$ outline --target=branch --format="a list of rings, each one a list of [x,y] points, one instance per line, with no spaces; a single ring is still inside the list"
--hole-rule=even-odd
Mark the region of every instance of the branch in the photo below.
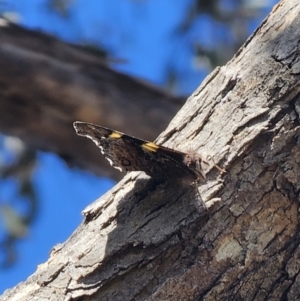
[[[165,128],[171,119],[183,104],[185,98],[172,96],[146,83],[112,70],[105,64],[104,60],[80,48],[61,42],[55,38],[39,32],[30,31],[8,22],[7,26],[0,26],[0,130],[3,134],[17,136],[31,147],[53,152],[59,155],[71,163],[92,171],[99,175],[120,179],[120,172],[111,169],[91,143],[81,140],[74,132],[72,125],[75,120],[97,123],[147,139],[152,140]]]

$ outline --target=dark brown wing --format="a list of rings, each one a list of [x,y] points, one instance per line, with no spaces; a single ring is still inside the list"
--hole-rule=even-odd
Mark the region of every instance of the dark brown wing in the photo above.
[[[150,176],[156,178],[183,178],[188,180],[191,182],[197,180],[199,177],[199,173],[186,165],[185,160],[186,154],[164,147],[155,144],[155,143],[139,139],[104,127],[89,123],[81,122],[74,122],[74,127],[78,135],[90,138],[100,149],[112,166],[122,171],[143,171]]]

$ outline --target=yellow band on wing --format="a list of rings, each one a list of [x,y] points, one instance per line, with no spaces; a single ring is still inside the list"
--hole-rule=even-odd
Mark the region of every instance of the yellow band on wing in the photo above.
[[[150,142],[146,143],[141,146],[144,150],[152,152],[156,152],[159,148],[159,146],[154,143]]]
[[[118,139],[122,137],[123,135],[123,133],[119,132],[115,132],[117,131],[113,132],[107,137],[114,139]]]

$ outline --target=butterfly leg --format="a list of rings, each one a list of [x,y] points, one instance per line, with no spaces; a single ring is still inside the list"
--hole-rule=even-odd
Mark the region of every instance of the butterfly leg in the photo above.
[[[208,210],[208,209],[206,205],[202,199],[198,186],[198,182],[196,181],[194,181],[193,184],[195,188],[195,191],[196,189],[198,195],[200,199],[202,204],[203,204],[203,206],[207,212]]]
[[[226,170],[221,168],[221,167],[216,164],[212,156],[208,156],[207,158],[213,162],[214,166],[220,173],[221,174],[226,173]],[[208,162],[204,160],[202,160],[202,162],[208,165],[209,165],[209,162]]]

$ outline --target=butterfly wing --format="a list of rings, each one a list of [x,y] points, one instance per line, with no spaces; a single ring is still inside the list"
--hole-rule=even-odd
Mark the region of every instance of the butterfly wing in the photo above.
[[[191,182],[197,180],[199,176],[196,171],[190,168],[184,163],[186,154],[165,147],[159,146],[155,143],[133,137],[104,127],[89,123],[83,122],[74,122],[74,127],[78,135],[90,138],[100,149],[102,153],[112,166],[122,171],[143,171],[151,177],[160,178],[185,178],[191,181]]]

